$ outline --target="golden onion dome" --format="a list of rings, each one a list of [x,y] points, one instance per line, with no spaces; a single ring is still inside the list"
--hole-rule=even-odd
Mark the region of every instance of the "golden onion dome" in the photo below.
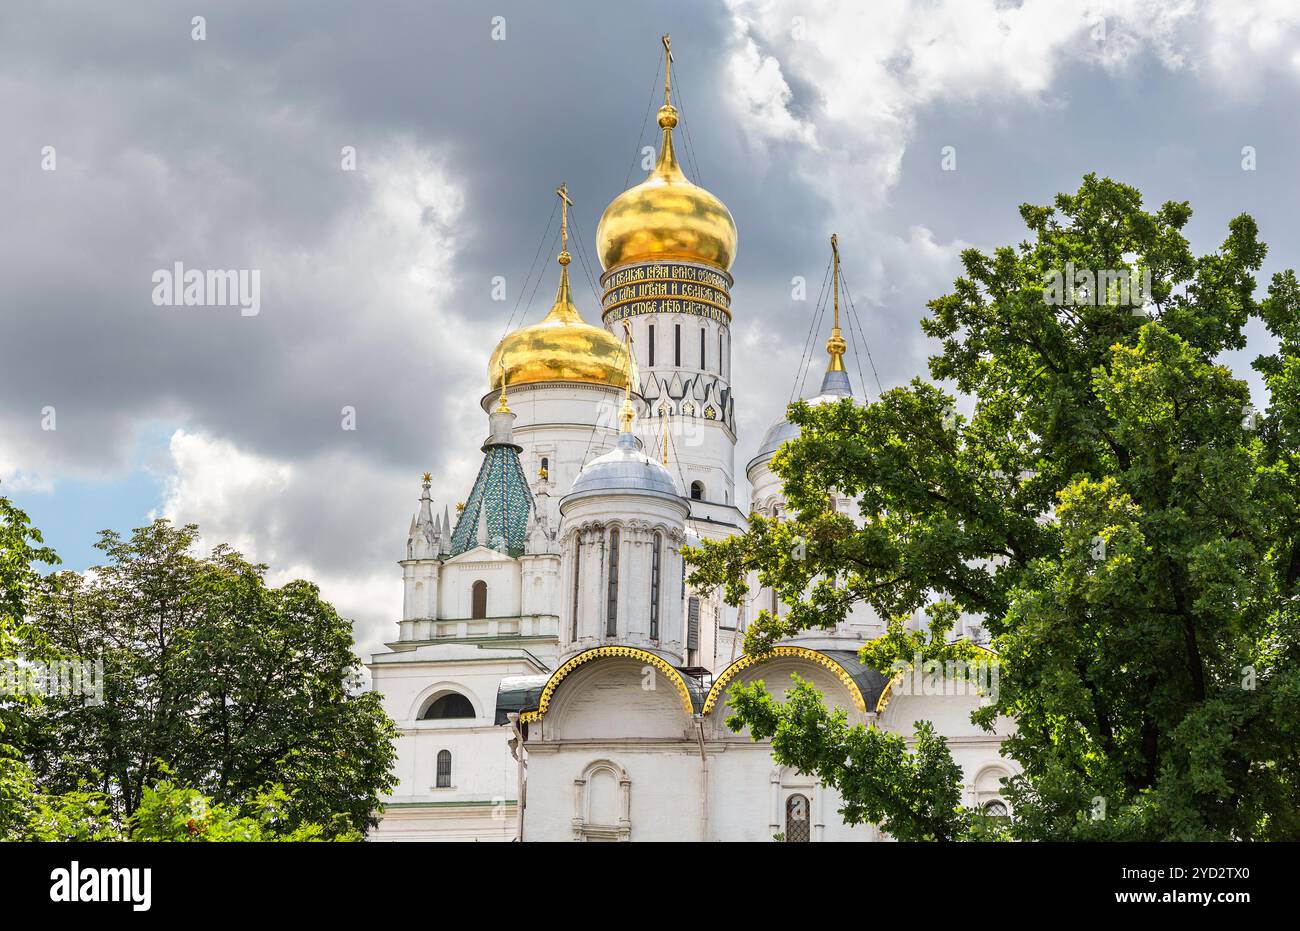
[[[622,342],[603,328],[585,323],[571,297],[568,270],[570,256],[567,250],[560,253],[561,277],[554,304],[542,322],[511,332],[498,344],[489,361],[489,378],[492,389],[540,382],[563,381],[599,384],[625,389],[630,385],[636,388],[636,368]]]
[[[668,102],[658,112],[658,122],[663,132],[657,163],[644,181],[619,195],[606,209],[597,228],[597,249],[604,270],[637,262],[674,259],[700,263],[728,271],[734,260],[737,248],[737,230],[729,210],[715,195],[688,180],[679,166],[673,146],[672,131],[678,121],[677,110]]]

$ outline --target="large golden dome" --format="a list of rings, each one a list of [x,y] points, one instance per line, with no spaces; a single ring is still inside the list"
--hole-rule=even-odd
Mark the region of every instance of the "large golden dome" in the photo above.
[[[737,232],[731,213],[716,196],[688,180],[677,163],[671,132],[678,122],[677,110],[668,102],[659,111],[658,122],[664,133],[656,165],[645,180],[616,197],[603,214],[596,235],[598,253],[604,270],[636,262],[673,259],[702,263],[728,272],[736,254]]]
[[[489,361],[489,378],[492,389],[539,382],[566,381],[607,385],[622,389],[631,384],[636,389],[635,360],[630,360],[623,343],[605,329],[585,323],[572,300],[568,276],[569,252],[560,253],[561,278],[554,304],[541,323],[519,329],[509,334],[498,344]]]

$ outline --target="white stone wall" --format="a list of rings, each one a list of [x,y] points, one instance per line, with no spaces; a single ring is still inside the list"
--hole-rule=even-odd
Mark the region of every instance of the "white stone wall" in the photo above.
[[[592,647],[613,643],[642,646],[660,653],[677,665],[683,661],[683,627],[681,587],[684,505],[653,496],[630,494],[610,494],[576,499],[565,504],[560,539],[563,562],[561,585],[564,590],[561,605],[562,654],[566,657]],[[651,571],[655,534],[661,539],[658,638],[650,637]],[[611,533],[617,528],[619,552],[615,636],[609,636],[608,618]],[[575,559],[578,569],[577,638],[573,637],[574,575]]]
[[[441,601],[438,617],[448,619],[469,619],[472,613],[472,588],[475,581],[484,580],[487,585],[487,618],[518,617],[521,613],[520,565],[518,561],[486,547],[476,547],[446,562],[442,570]]]
[[[512,839],[515,833],[518,768],[507,747],[509,728],[493,725],[498,687],[502,676],[536,674],[542,670],[519,649],[493,650],[466,644],[430,644],[408,652],[379,654],[370,665],[375,690],[382,695],[384,708],[398,726],[396,774],[400,782],[386,801],[393,805],[371,837],[375,840],[414,839]],[[431,700],[453,690],[467,698],[477,712],[473,719],[420,720],[418,716]],[[451,787],[436,786],[437,754],[444,749],[453,754]]]

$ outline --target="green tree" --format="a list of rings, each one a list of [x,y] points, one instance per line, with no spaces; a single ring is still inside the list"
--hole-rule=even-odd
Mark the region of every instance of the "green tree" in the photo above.
[[[57,592],[32,611],[31,622],[61,655],[103,661],[103,696],[53,696],[32,712],[24,749],[41,786],[51,794],[78,791],[86,780],[110,803],[120,824],[132,819],[166,778],[231,812],[253,803],[269,784],[282,786],[286,794],[279,804],[289,833],[305,825],[322,825],[330,837],[368,829],[383,793],[392,787],[395,729],[373,692],[361,691],[359,662],[352,650],[351,628],[307,581],[294,581],[277,588],[266,585],[265,568],[220,545],[206,557],[195,556],[197,528],[160,521],[134,531],[128,541],[106,530],[97,546],[108,560],[88,574],[61,573]]]
[[[45,595],[45,583],[33,563],[57,564],[58,559],[53,550],[44,545],[40,532],[30,524],[29,516],[4,496],[0,496],[0,838],[13,836],[28,823],[37,791],[31,773],[14,741],[14,735],[22,719],[20,715],[38,699],[21,685],[19,659],[40,654],[39,644],[27,616],[29,606]]]
[[[362,839],[362,833],[349,825],[337,824],[328,829],[320,824],[301,821],[294,813],[292,799],[283,786],[273,785],[261,790],[239,808],[221,805],[194,789],[163,780],[155,787],[145,790],[140,804],[130,818],[130,840],[148,842],[266,842],[357,841]]]
[[[1029,239],[989,254],[967,249],[954,291],[931,302],[921,328],[939,343],[925,379],[885,392],[873,403],[791,407],[802,434],[774,457],[792,519],[751,518],[746,534],[694,550],[692,582],[739,602],[751,571],[791,606],[783,618],[763,612],[747,634],[746,649],[757,653],[798,630],[833,626],[860,601],[890,620],[890,634],[863,653],[880,670],[919,647],[925,659],[953,651],[940,637],[908,639],[902,620],[929,609],[943,629],[958,609],[980,615],[1000,656],[1000,691],[975,717],[988,727],[999,714],[1015,718],[1016,731],[1003,748],[1023,769],[1007,788],[1016,815],[1010,831],[1021,839],[1294,839],[1300,836],[1300,424],[1300,286],[1291,270],[1274,275],[1265,299],[1257,301],[1255,276],[1266,253],[1250,216],[1236,216],[1215,253],[1194,256],[1182,232],[1192,213],[1187,203],[1170,202],[1149,213],[1134,188],[1089,174],[1076,193],[1058,195],[1053,206],[1021,206]],[[743,691],[733,723],[773,739],[777,757],[840,787],[850,820],[887,820],[909,837],[987,837],[987,826],[956,807],[940,739],[900,763],[885,735],[845,726],[801,688],[780,705],[752,686]],[[1270,394],[1266,410],[1251,409],[1247,385],[1218,361],[1223,352],[1243,349],[1252,317],[1273,337],[1254,363]],[[1133,282],[1150,273],[1150,298],[1134,306],[1103,272],[1126,272]],[[860,515],[838,514],[828,503],[832,489],[860,501]],[[1080,270],[1094,273],[1093,286],[1073,288]],[[959,393],[971,415],[956,415]]]

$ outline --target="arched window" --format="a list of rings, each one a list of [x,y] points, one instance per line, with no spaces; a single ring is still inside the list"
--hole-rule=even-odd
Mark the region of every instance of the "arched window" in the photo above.
[[[549,474],[549,457],[541,457],[541,470]]]
[[[690,491],[690,498],[693,500],[703,500],[704,494],[704,487],[702,482],[698,481],[691,482]]]
[[[452,692],[440,696],[429,705],[421,716],[421,720],[472,719],[476,717],[473,706],[469,700],[461,694]]]
[[[660,582],[660,571],[662,556],[662,533],[655,532],[652,553],[650,604],[650,639],[659,640]]]
[[[476,619],[487,618],[487,583],[482,580],[476,580],[472,586],[472,601],[471,618]]]
[[[619,532],[616,527],[610,531],[609,541],[607,613],[606,636],[613,637],[617,635],[617,609],[619,562]]]
[[[655,326],[651,323],[648,327],[648,367],[654,368],[655,364]]]
[[[450,751],[443,749],[437,755],[436,788],[450,788],[452,785],[451,779],[452,765],[452,757]]]
[[[809,842],[811,838],[810,823],[810,808],[809,799],[804,795],[796,793],[788,797],[786,802],[785,825],[785,842]]]
[[[707,370],[706,360],[706,328],[701,325],[699,333],[700,365],[701,370]]]
[[[1009,809],[1005,802],[999,799],[995,799],[986,803],[983,808],[984,814],[989,817],[998,818],[1005,818],[1009,816]]]

